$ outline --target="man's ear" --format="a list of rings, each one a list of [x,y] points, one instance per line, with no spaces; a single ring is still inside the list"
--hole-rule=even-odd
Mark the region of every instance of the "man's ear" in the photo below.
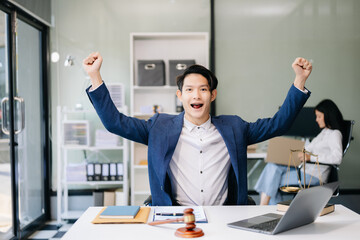
[[[176,94],[179,100],[182,102],[182,92],[179,90],[177,90]]]
[[[217,91],[215,88],[211,93],[211,102],[215,100],[217,95]]]

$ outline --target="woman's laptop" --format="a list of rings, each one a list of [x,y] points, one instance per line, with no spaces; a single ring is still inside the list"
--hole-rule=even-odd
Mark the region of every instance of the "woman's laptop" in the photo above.
[[[246,230],[270,234],[275,234],[308,224],[314,222],[330,199],[333,193],[339,185],[339,182],[332,182],[334,183],[325,184],[321,186],[312,187],[301,191],[296,195],[285,214],[283,215],[270,213],[247,219],[227,224],[230,227],[238,228]]]
[[[269,140],[267,155],[265,162],[269,162],[287,166],[289,164],[290,150],[302,150],[304,147],[304,141],[299,140],[287,137],[276,137]],[[297,166],[301,163],[300,159],[297,158],[298,153],[293,153],[292,161],[291,161],[290,165],[293,166]]]

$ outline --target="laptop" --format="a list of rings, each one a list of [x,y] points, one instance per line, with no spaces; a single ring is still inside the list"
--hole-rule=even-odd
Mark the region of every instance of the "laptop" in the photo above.
[[[302,190],[298,193],[292,201],[288,209],[284,215],[272,213],[270,213],[239,221],[226,224],[230,227],[274,235],[282,232],[314,222],[330,199],[335,189],[339,186],[339,182],[330,183]]]
[[[269,140],[267,155],[265,162],[269,162],[287,166],[289,162],[290,153],[290,149],[293,150],[302,150],[304,147],[304,141],[299,140],[287,137],[276,137]],[[298,158],[298,153],[296,152],[292,153],[292,157],[291,166],[297,166],[302,163],[301,162]]]

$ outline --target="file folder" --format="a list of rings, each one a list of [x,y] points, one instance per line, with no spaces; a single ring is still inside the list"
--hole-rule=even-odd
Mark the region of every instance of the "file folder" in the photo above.
[[[109,176],[109,180],[114,181],[116,181],[117,171],[116,163],[110,163],[109,165],[110,169]]]
[[[94,166],[94,181],[100,181],[101,179],[102,170],[101,163],[95,163]]]
[[[103,206],[104,204],[104,192],[100,190],[97,190],[93,191],[93,205],[96,206]]]
[[[103,163],[102,165],[102,169],[101,180],[104,181],[108,181],[109,179],[109,164],[107,163]]]
[[[117,163],[117,180],[119,181],[123,181],[123,176],[124,172],[123,167],[123,163]]]
[[[87,181],[94,181],[94,164],[92,163],[88,163],[86,167]]]

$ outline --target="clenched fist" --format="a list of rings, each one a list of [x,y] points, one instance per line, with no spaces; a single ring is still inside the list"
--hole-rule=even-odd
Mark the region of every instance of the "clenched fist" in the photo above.
[[[100,54],[101,53],[95,52],[93,53],[91,53],[88,57],[83,60],[83,67],[86,72],[89,76],[91,80],[93,89],[97,88],[102,83],[102,79],[100,74],[100,70],[101,66],[103,60]]]
[[[312,63],[304,58],[298,57],[300,58],[296,58],[292,65],[292,69],[293,68],[296,75],[294,83],[294,85],[298,88],[302,90],[304,90],[305,83],[310,74],[312,70]]]

